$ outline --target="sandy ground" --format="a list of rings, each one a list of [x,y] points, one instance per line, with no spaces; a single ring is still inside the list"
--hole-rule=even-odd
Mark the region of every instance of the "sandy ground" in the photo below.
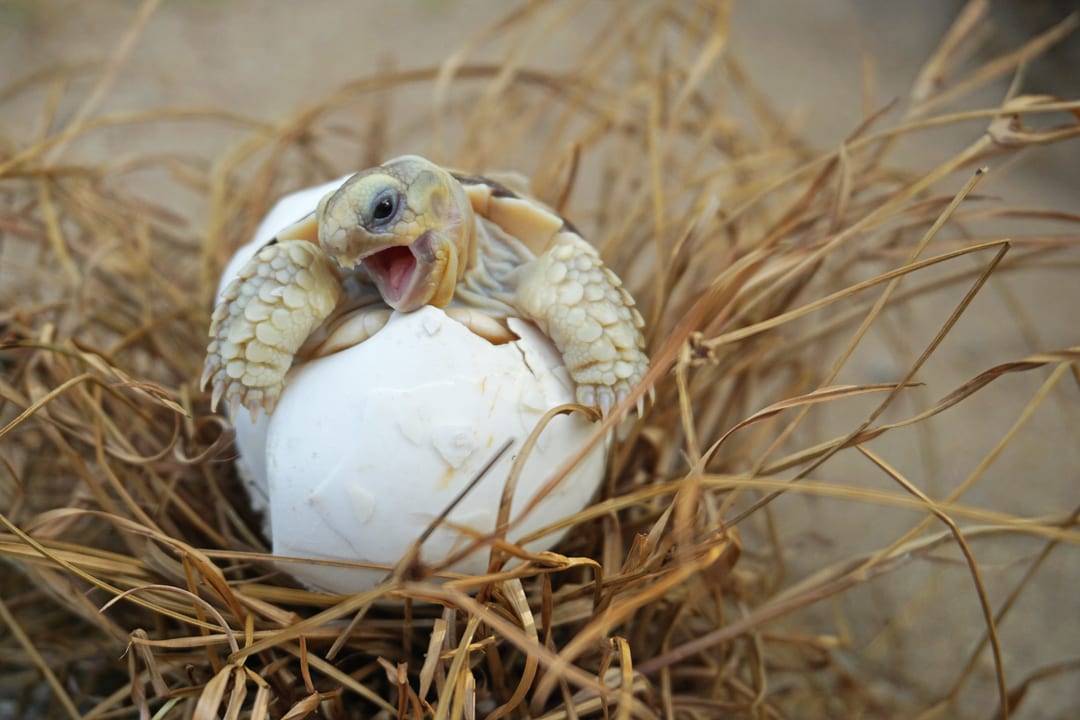
[[[419,0],[404,2],[195,0],[163,2],[99,108],[99,112],[178,106],[222,107],[257,118],[280,119],[345,82],[391,60],[399,68],[435,64],[469,35],[475,26],[504,10],[495,0]],[[812,143],[825,149],[839,143],[861,114],[861,59],[873,57],[880,101],[904,93],[956,5],[935,0],[744,0],[737,4],[734,49],[777,108],[794,118]],[[858,590],[805,616],[821,631],[849,635],[852,668],[881,678],[882,687],[911,697],[932,698],[947,686],[983,628],[969,579],[953,553],[942,553],[940,563],[918,566]],[[56,64],[93,70],[120,39],[138,4],[127,0],[1,0],[0,5],[0,86]],[[1032,347],[1019,328],[1005,320],[1001,296],[980,298],[941,358],[927,367],[928,397],[935,397],[980,370],[1038,349],[1075,345],[1080,283],[1060,275],[1012,278],[1010,288],[1040,313],[1038,347]],[[1049,404],[996,466],[973,502],[1021,513],[1059,512],[1075,505],[1079,458],[1075,406]],[[1053,557],[1001,630],[1013,681],[1042,666],[1074,656],[1080,643],[1080,557],[1068,549]],[[900,532],[911,519],[864,508],[787,497],[777,505],[792,582],[833,560],[876,547],[883,527]],[[1043,377],[1007,380],[991,399],[975,399],[949,431],[970,421],[972,432],[935,440],[955,454],[955,465],[927,481],[941,489],[955,485],[999,439]],[[989,178],[982,190],[1038,207],[1076,208],[1080,156],[1075,149],[1034,153]],[[220,152],[236,141],[235,133],[189,127],[134,136],[106,131],[79,145],[81,160],[121,156],[159,147],[197,147],[200,152]],[[1037,686],[1019,718],[1066,717],[1080,705],[1080,683],[1072,675]],[[1000,599],[1039,545],[1015,543],[982,556],[992,597]],[[923,168],[972,136],[970,127],[930,135],[905,147],[904,158]],[[859,356],[847,381],[893,379],[905,364],[892,347],[885,346]],[[42,111],[39,97],[0,104],[0,133],[29,138]],[[593,28],[585,22],[534,51],[536,64],[558,65],[568,59],[567,50],[587,44]],[[1064,56],[1040,68],[1032,83],[1076,97],[1080,72],[1062,72]],[[916,353],[933,333],[941,314],[925,306],[903,320],[910,351]],[[907,471],[918,472],[924,439],[909,433],[886,448]],[[993,706],[992,664],[982,662],[971,705],[985,718]],[[837,464],[830,471],[882,487],[880,475],[856,464]],[[1021,18],[1002,14],[1001,48],[1029,31]],[[185,198],[174,209],[197,212]],[[991,104],[1002,90],[999,86],[986,95]]]

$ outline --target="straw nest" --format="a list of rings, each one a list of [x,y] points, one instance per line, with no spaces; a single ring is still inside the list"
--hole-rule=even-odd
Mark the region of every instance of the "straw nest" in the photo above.
[[[820,151],[803,143],[727,52],[727,4],[640,4],[610,14],[595,43],[569,70],[530,66],[519,53],[569,16],[534,3],[503,17],[438,68],[372,73],[277,123],[199,110],[96,116],[94,93],[60,129],[0,149],[0,220],[5,260],[0,337],[0,553],[6,568],[0,583],[0,716],[300,718],[852,717],[1014,711],[1040,683],[1078,672],[1077,659],[1011,668],[999,628],[1050,556],[1076,554],[1076,483],[1064,502],[969,502],[1002,455],[1024,439],[1023,424],[1054,399],[1075,419],[1057,385],[1077,381],[1080,349],[1037,346],[1043,309],[1012,293],[1007,317],[1034,345],[949,388],[934,385],[932,365],[971,303],[1020,270],[1052,275],[1075,264],[1078,216],[978,196],[982,169],[1028,147],[1080,136],[1080,103],[1025,94],[1017,81],[996,108],[963,105],[971,91],[1012,73],[1071,29],[1070,22],[988,63],[971,59],[984,2],[960,16],[903,101],[870,109],[839,148]],[[590,508],[564,521],[577,529],[553,552],[530,557],[494,535],[476,543],[523,562],[481,578],[438,584],[437,569],[403,561],[375,591],[349,598],[309,592],[273,569],[233,468],[230,430],[196,387],[217,274],[278,195],[411,148],[467,170],[511,168],[527,172],[538,195],[570,216],[632,288],[647,320],[657,402],[611,454],[608,480]],[[949,668],[936,689],[918,688],[851,643],[856,611],[831,600],[933,560],[953,566],[959,593],[925,580],[926,597],[903,600],[892,632],[916,645],[927,606],[962,602],[974,609],[974,633],[945,649]],[[65,162],[66,152],[100,129],[198,121],[240,129],[246,138],[223,158],[170,153],[91,165]],[[882,523],[849,549],[821,522],[815,536],[840,543],[839,554],[796,577],[779,510],[787,500],[809,497],[873,511]],[[991,404],[1005,424],[976,463],[960,462],[950,443],[964,431],[958,410],[1027,371],[1040,380],[1020,407]],[[915,173],[891,167],[896,143],[929,128],[965,123],[971,144],[940,150],[939,164]],[[899,367],[881,382],[849,381],[848,362],[869,343],[882,343]],[[132,176],[155,171],[169,189],[148,199],[133,190]],[[929,301],[933,321],[923,333],[904,327],[905,312]],[[169,204],[178,193],[204,201],[206,215],[179,215]],[[393,97],[421,97],[427,112],[395,118]],[[931,428],[907,452],[887,441],[911,428]],[[988,587],[982,552],[1012,571]],[[37,91],[53,78],[40,75],[9,88],[6,96]],[[1076,436],[1066,423],[1049,443],[1067,453]],[[501,49],[500,62],[475,62],[475,50]],[[860,458],[859,472],[833,472],[843,458]],[[1005,554],[1013,537],[1026,540],[1022,553]]]

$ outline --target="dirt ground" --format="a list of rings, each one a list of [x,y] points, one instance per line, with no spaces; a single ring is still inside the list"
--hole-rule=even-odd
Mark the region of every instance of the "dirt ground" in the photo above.
[[[279,119],[388,61],[400,68],[436,64],[505,7],[493,0],[411,0],[403,2],[304,1],[163,1],[99,106],[98,113],[170,106],[221,107],[259,119]],[[905,92],[957,6],[936,0],[744,0],[736,3],[733,50],[776,108],[791,117],[812,144],[823,149],[837,145],[861,117],[863,58],[873,58],[880,102]],[[874,678],[882,691],[930,700],[946,689],[984,627],[968,575],[954,552],[942,552],[937,563],[916,565],[795,619],[847,639],[852,672]],[[980,297],[943,350],[924,370],[928,397],[936,397],[982,369],[1035,351],[1079,344],[1075,308],[1080,306],[1080,282],[1064,272],[1010,278],[1008,289],[1039,315],[1037,344],[1007,317],[1004,291]],[[139,4],[130,0],[0,0],[0,87],[55,64],[93,72],[120,40]],[[969,501],[1021,514],[1064,512],[1076,506],[1080,474],[1076,390],[1041,409]],[[1012,682],[1052,663],[1075,658],[1080,639],[1080,553],[1068,547],[1052,557],[1000,630]],[[793,583],[833,561],[880,546],[874,534],[903,531],[912,518],[871,508],[790,496],[776,504],[780,532],[789,551],[786,581]],[[954,463],[925,480],[936,493],[957,484],[999,440],[1045,376],[1031,373],[1002,382],[991,397],[973,399],[933,442],[949,449]],[[1080,154],[1076,147],[1029,154],[1020,162],[993,171],[980,191],[1033,207],[1075,209],[1080,181]],[[190,125],[139,134],[105,131],[78,145],[78,159],[92,161],[162,148],[222,152],[238,140],[236,133]],[[981,559],[992,601],[1000,601],[1041,545],[1012,540],[1006,547],[986,547]],[[1080,684],[1074,672],[1035,686],[1018,718],[1071,718],[1080,706]],[[884,381],[901,373],[907,361],[884,338],[876,350],[862,353],[842,381]],[[40,95],[0,103],[0,132],[21,140],[33,135],[42,110]],[[1070,97],[1080,95],[1080,70],[1065,52],[1037,69],[1031,83]],[[941,160],[940,147],[957,148],[973,131],[968,126],[927,135],[906,146],[903,155],[916,168]],[[585,21],[530,53],[531,62],[556,67],[587,42],[594,29]],[[915,306],[900,323],[915,355],[940,323],[940,308]],[[910,472],[918,474],[927,440],[916,432],[900,435],[881,450]],[[985,653],[970,694],[972,717],[988,717],[994,706],[993,664]],[[1008,47],[1039,27],[1006,12],[995,47]],[[868,468],[838,460],[829,470],[858,484],[866,476],[884,482]],[[201,213],[199,204],[186,196],[171,207],[178,212]],[[1004,91],[1000,85],[986,95],[989,104]],[[79,95],[60,104],[69,113]],[[840,426],[852,418],[829,417]]]

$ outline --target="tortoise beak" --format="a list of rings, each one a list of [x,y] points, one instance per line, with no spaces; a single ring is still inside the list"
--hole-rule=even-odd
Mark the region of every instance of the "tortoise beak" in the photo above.
[[[361,260],[386,303],[396,310],[408,313],[425,305],[445,307],[452,297],[457,277],[457,260],[452,245],[441,242],[434,231],[428,230],[422,234],[410,245],[392,245],[364,255]]]
[[[408,311],[415,309],[424,303],[417,303],[418,267],[417,259],[409,247],[397,245],[376,251],[363,259],[362,264],[367,270],[385,301],[394,309]]]

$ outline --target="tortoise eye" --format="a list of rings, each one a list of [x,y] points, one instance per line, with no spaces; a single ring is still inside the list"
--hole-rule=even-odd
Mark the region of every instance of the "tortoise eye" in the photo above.
[[[373,224],[380,225],[384,225],[395,216],[398,206],[398,202],[397,193],[392,190],[388,190],[376,197],[372,206],[371,216]]]

